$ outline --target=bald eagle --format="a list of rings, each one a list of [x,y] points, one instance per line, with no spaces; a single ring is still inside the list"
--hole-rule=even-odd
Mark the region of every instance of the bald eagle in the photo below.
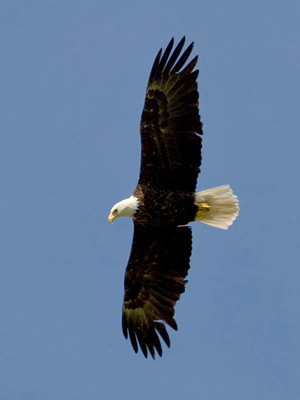
[[[227,229],[237,217],[239,210],[237,197],[228,184],[196,193],[196,185],[201,163],[202,129],[199,112],[199,97],[196,80],[199,71],[194,69],[197,62],[197,56],[185,65],[193,49],[193,42],[181,54],[185,41],[184,36],[172,53],[174,41],[173,37],[163,53],[161,48],[155,59],[150,75],[140,127],[141,139],[141,159],[140,174],[137,186],[130,197],[119,202],[112,207],[108,219],[111,223],[118,217],[129,217],[133,219],[134,231],[131,251],[125,275],[125,290],[122,314],[122,325],[124,336],[130,338],[133,348],[138,353],[138,344],[146,358],[149,352],[154,359],[156,352],[162,356],[161,337],[169,348],[170,340],[166,328],[166,324],[177,331],[177,326],[174,316],[174,308],[185,288],[192,247],[192,233],[188,224],[194,220],[222,229]]]

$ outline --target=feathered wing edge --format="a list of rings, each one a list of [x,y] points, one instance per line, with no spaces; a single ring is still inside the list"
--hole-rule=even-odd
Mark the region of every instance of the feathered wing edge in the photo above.
[[[193,192],[196,187],[197,177],[200,170],[201,160],[201,142],[202,126],[199,113],[199,96],[196,81],[199,71],[194,69],[196,65],[198,57],[194,57],[185,67],[185,65],[193,49],[193,42],[181,54],[185,41],[184,37],[173,50],[174,39],[171,40],[164,52],[159,51],[153,65],[149,79],[141,122],[141,132],[142,152],[139,184],[151,184],[162,189],[188,191]]]
[[[159,335],[170,348],[170,340],[165,325],[167,324],[177,331],[177,326],[174,316],[174,307],[180,296],[184,292],[192,245],[192,236],[190,227],[174,227],[142,228],[135,225],[133,241],[131,252],[125,275],[125,291],[122,318],[122,327],[125,338],[130,338],[134,351],[137,352],[139,346],[146,358],[149,352],[154,359],[156,351],[161,357],[162,351]]]
[[[185,35],[180,41],[174,50],[169,60],[168,59],[171,53],[172,48],[174,43],[174,38],[172,38],[162,55],[162,47],[159,51],[156,57],[151,70],[149,80],[155,79],[164,72],[170,72],[173,74],[178,73],[185,63],[193,50],[194,42],[189,45],[183,53],[178,60],[177,60],[183,47],[185,43]],[[199,56],[195,56],[185,68],[180,72],[186,75],[191,73],[197,62]],[[177,63],[174,65],[175,61]]]

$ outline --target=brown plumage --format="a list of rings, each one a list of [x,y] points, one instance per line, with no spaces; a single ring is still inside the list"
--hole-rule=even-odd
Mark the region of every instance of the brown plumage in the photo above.
[[[185,279],[189,266],[189,261],[191,253],[191,246],[192,236],[190,227],[179,227],[170,226],[166,227],[144,228],[135,223],[133,241],[131,253],[125,275],[125,290],[122,321],[123,332],[126,338],[129,336],[134,350],[138,352],[138,342],[146,358],[148,350],[154,359],[155,351],[161,356],[162,350],[158,334],[162,337],[166,344],[170,347],[170,340],[164,324],[166,323],[177,331],[177,325],[174,318],[174,305],[184,291]]]
[[[172,52],[174,42],[172,38],[164,53],[160,50],[154,62],[149,79],[141,122],[141,166],[138,184],[132,196],[118,203],[112,207],[109,217],[110,223],[117,217],[126,216],[134,219],[134,234],[131,252],[125,275],[125,292],[123,305],[122,326],[125,337],[130,339],[136,353],[140,347],[145,357],[150,353],[154,359],[156,353],[162,356],[161,337],[168,347],[170,342],[166,328],[166,324],[177,331],[177,325],[174,318],[174,306],[184,291],[192,247],[192,235],[188,223],[195,220],[226,230],[232,223],[238,214],[238,200],[228,185],[223,186],[196,193],[196,185],[201,163],[202,129],[199,113],[199,98],[196,80],[199,72],[195,68],[198,57],[194,58],[185,66],[193,48],[193,42],[182,52],[186,38],[183,38]]]
[[[201,162],[201,141],[202,127],[198,110],[199,98],[196,81],[198,74],[198,70],[193,71],[197,61],[197,56],[185,67],[181,70],[188,58],[193,48],[192,42],[180,57],[179,56],[186,40],[183,37],[171,55],[174,39],[171,40],[164,53],[160,50],[154,62],[149,80],[141,122],[141,147],[142,151],[139,184],[171,191],[181,191],[194,192],[196,187],[198,173]]]
[[[134,234],[131,253],[125,276],[125,291],[122,322],[125,337],[130,337],[134,350],[138,351],[138,342],[146,358],[149,351],[153,358],[156,350],[160,356],[162,351],[157,331],[169,347],[170,342],[165,323],[177,330],[177,325],[174,319],[174,307],[184,289],[186,275],[189,268],[189,260],[192,246],[192,237],[190,228],[176,226],[186,224],[194,219],[197,208],[194,203],[194,194],[201,161],[201,140],[202,126],[198,112],[197,70],[193,71],[197,61],[197,56],[183,69],[193,47],[193,43],[179,56],[186,40],[183,37],[171,55],[174,39],[171,40],[164,53],[160,50],[154,62],[150,75],[141,122],[141,165],[139,181],[134,194],[139,200],[139,208],[134,219]],[[188,198],[188,205],[183,197]]]

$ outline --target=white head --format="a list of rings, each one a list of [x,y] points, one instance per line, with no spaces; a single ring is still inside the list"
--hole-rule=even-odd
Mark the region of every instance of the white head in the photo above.
[[[134,215],[138,208],[138,200],[135,196],[130,196],[130,197],[119,202],[114,205],[111,210],[108,219],[111,224],[116,218],[121,217],[128,217],[133,218]]]

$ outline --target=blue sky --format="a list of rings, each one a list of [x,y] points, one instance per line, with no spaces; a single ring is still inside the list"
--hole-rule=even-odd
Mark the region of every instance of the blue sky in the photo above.
[[[300,395],[300,365],[299,190],[300,6],[299,1],[170,1],[51,1],[1,1],[0,10],[1,61],[0,66],[0,178],[1,190],[0,213],[0,400],[117,399],[155,399],[160,398],[209,400],[298,399]],[[172,36],[178,41],[183,35],[195,42],[194,53],[199,55],[199,85],[201,112],[204,128],[203,164],[198,183],[199,190],[229,182],[240,199],[240,217],[227,233],[199,224],[193,224],[194,245],[187,289],[175,308],[179,332],[170,331],[171,349],[164,348],[163,358],[154,361],[135,354],[121,333],[121,305],[123,297],[123,277],[131,246],[132,222],[123,218],[110,225],[106,218],[112,205],[132,193],[138,178],[140,149],[139,124],[147,81],[158,48],[166,46]]]

